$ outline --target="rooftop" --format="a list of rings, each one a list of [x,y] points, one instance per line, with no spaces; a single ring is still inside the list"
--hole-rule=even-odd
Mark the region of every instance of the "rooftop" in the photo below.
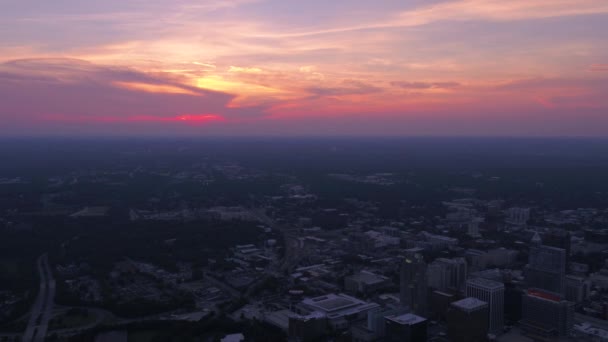
[[[534,297],[543,299],[555,302],[560,302],[561,300],[560,296],[556,294],[538,289],[528,289],[527,294]]]
[[[355,281],[367,284],[374,284],[383,282],[387,280],[388,278],[383,276],[377,275],[371,272],[367,271],[362,271],[358,273],[351,276],[349,276],[349,278]]]
[[[578,331],[585,334],[593,336],[596,336],[604,340],[608,339],[608,331],[605,330],[594,326],[591,324],[587,322],[582,322],[584,323],[574,325],[574,330]]]
[[[332,318],[349,315],[379,307],[379,305],[375,303],[369,303],[353,297],[343,294],[329,294],[323,296],[312,298],[307,298],[302,301],[302,304],[315,311],[321,312],[327,315],[328,318]]]
[[[407,314],[391,316],[389,316],[385,317],[389,320],[399,324],[406,325],[412,325],[420,323],[426,321],[426,319],[422,317],[415,315],[416,314],[407,313]]]
[[[482,287],[489,290],[495,290],[504,289],[504,284],[500,282],[488,279],[480,278],[475,278],[467,280],[467,285],[471,285],[479,287]]]
[[[223,339],[222,337],[221,342],[237,342],[244,341],[245,339],[244,335],[240,333],[236,334],[234,334],[226,335]]]
[[[353,297],[342,295],[329,294],[329,295],[322,296],[313,298],[305,299],[303,303],[313,307],[315,307],[325,312],[330,312],[339,310],[347,308],[353,306],[362,304],[366,303]]]
[[[452,303],[453,306],[469,311],[478,309],[488,306],[487,302],[482,301],[476,298],[470,297],[463,299]]]

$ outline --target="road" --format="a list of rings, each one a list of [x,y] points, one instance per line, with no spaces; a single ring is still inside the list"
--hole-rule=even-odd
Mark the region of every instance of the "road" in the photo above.
[[[236,298],[240,298],[242,295],[241,291],[239,291],[224,282],[219,280],[208,274],[204,274],[204,279],[214,284],[214,285],[227,292],[233,297]]]
[[[22,338],[24,342],[43,342],[46,337],[49,322],[52,314],[56,289],[56,285],[48,262],[48,255],[46,254],[40,256],[37,261],[38,271],[40,275],[40,290],[37,298],[33,305],[27,327]]]
[[[82,333],[99,325],[107,318],[114,318],[115,316],[110,312],[102,309],[90,307],[63,307],[60,309],[55,311],[55,314],[64,314],[69,310],[73,308],[82,309],[87,310],[89,315],[94,315],[95,319],[94,321],[85,325],[68,328],[64,328],[52,330],[51,329],[48,333],[52,335],[63,336],[63,337],[68,336],[76,335]]]

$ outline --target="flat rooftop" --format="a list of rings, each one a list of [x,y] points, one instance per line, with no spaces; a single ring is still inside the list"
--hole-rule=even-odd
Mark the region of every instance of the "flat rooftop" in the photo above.
[[[532,289],[528,289],[527,294],[528,296],[532,296],[538,298],[555,302],[559,302],[562,300],[559,294],[556,294],[551,292],[545,291],[539,289],[531,288]]]
[[[365,304],[366,303],[353,297],[342,295],[329,294],[322,296],[313,298],[305,299],[303,303],[310,306],[315,307],[325,312],[331,312],[340,310],[348,308],[357,305]]]
[[[453,306],[469,311],[479,309],[488,305],[487,302],[482,301],[476,298],[470,297],[463,299],[452,303]]]
[[[349,276],[349,278],[355,281],[360,282],[367,284],[371,284],[380,283],[385,281],[389,279],[388,278],[383,276],[378,275],[368,271],[362,271],[358,273],[351,276]]]
[[[407,314],[391,316],[388,316],[385,318],[396,323],[404,325],[412,325],[420,323],[426,321],[426,319],[422,317],[415,315],[416,314],[407,313]]]
[[[328,316],[329,318],[352,314],[369,310],[380,306],[375,303],[369,303],[353,297],[342,294],[337,295],[335,294],[330,294],[313,298],[303,299],[302,304],[303,304],[314,310],[322,312]]]
[[[472,278],[467,281],[467,285],[471,285],[479,287],[482,287],[489,290],[495,290],[504,289],[504,284],[500,282],[488,279],[480,278]]]

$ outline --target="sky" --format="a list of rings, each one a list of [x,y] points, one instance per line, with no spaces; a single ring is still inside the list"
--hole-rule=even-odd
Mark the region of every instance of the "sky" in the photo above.
[[[135,135],[254,136],[353,135],[608,136],[608,0],[328,0],[115,0],[93,1],[71,0],[0,0],[0,135]]]

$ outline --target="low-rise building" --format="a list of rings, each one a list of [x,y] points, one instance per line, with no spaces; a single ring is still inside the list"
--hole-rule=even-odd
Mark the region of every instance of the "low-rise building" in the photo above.
[[[375,274],[371,272],[367,271],[361,271],[353,275],[345,277],[344,284],[346,291],[354,294],[358,293],[369,294],[375,292],[384,288],[390,285],[390,281],[387,277]]]

